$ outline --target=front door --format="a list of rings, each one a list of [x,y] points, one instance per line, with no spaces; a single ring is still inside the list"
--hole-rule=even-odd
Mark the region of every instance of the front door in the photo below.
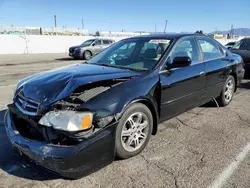
[[[102,40],[98,40],[100,39],[96,40],[92,46],[92,50],[94,53],[94,55],[98,54],[101,50],[102,52]]]
[[[193,37],[189,37],[183,39],[179,41],[170,54],[168,61],[170,64],[176,56],[188,56],[192,59],[192,63],[190,66],[181,68],[176,68],[169,70],[162,70],[160,74],[160,80],[162,89],[161,98],[161,111],[160,120],[162,121],[180,113],[198,105],[202,102],[205,89],[205,64],[200,62],[200,56],[197,44]]]

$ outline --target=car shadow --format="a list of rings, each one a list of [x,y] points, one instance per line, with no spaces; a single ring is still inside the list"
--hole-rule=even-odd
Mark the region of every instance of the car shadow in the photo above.
[[[60,176],[49,171],[48,171],[32,162],[25,156],[24,155],[20,155],[19,151],[13,147],[9,141],[8,136],[7,136],[4,124],[4,116],[6,112],[6,110],[2,110],[1,112],[0,110],[0,169],[1,169],[5,172],[11,175],[23,178],[33,180],[37,180],[41,181],[46,180],[63,179]]]
[[[250,78],[250,71],[246,71],[244,77],[245,80],[249,80]]]
[[[67,58],[57,58],[54,60],[59,61],[71,61],[82,60],[80,59],[76,59],[69,57],[65,57]]]
[[[239,88],[246,89],[250,89],[250,80],[247,82],[242,83],[237,87]]]
[[[217,104],[212,100],[211,101],[203,105],[202,105],[198,107],[205,108],[218,108]]]

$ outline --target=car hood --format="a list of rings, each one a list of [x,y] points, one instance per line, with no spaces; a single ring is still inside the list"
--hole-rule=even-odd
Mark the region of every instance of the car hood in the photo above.
[[[79,47],[80,48],[87,47],[91,45],[76,45],[78,46],[74,46],[70,47],[70,49],[74,49]]]
[[[67,97],[79,87],[86,84],[113,79],[128,78],[141,74],[140,72],[136,72],[126,69],[122,69],[110,67],[106,67],[97,65],[85,64],[76,64],[73,65],[37,74],[29,77],[19,82],[17,89],[22,91],[25,97],[40,103],[46,106],[58,101],[66,97]]]
[[[77,46],[73,46],[69,47],[74,49],[75,48],[82,47],[84,46],[78,45]]]

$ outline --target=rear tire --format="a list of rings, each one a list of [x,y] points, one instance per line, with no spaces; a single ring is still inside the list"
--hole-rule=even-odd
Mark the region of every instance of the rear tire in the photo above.
[[[224,85],[223,89],[219,98],[218,99],[219,104],[223,107],[228,105],[232,100],[234,95],[236,85],[235,84],[235,80],[233,76],[231,74],[227,79]]]
[[[138,154],[145,148],[148,143],[149,140],[152,133],[153,125],[153,118],[150,110],[144,105],[140,103],[135,103],[130,106],[124,113],[119,121],[116,131],[116,138],[115,142],[116,152],[116,156],[121,159],[125,159],[129,158]]]
[[[90,51],[86,50],[83,54],[83,56],[84,60],[88,60],[91,59],[92,55],[92,53]]]

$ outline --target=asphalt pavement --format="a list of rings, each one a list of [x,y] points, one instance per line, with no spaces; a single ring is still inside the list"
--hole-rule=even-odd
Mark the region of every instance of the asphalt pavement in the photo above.
[[[30,162],[26,157],[22,156],[12,147],[7,138],[3,123],[3,119],[7,104],[11,102],[16,85],[19,80],[35,73],[73,64],[83,62],[80,60],[76,61],[67,57],[67,54],[39,54],[35,55],[4,55],[0,56],[0,187],[25,187],[29,188],[34,187],[38,188],[43,187],[111,187],[127,188],[152,187],[179,188],[250,188],[250,107],[249,103],[250,99],[250,80],[244,80],[237,92],[232,102],[229,106],[222,108],[217,108],[213,102],[185,113],[161,124],[157,135],[151,137],[149,144],[142,153],[135,157],[125,160],[118,160],[98,171],[86,177],[76,180],[67,180],[46,171]]]

